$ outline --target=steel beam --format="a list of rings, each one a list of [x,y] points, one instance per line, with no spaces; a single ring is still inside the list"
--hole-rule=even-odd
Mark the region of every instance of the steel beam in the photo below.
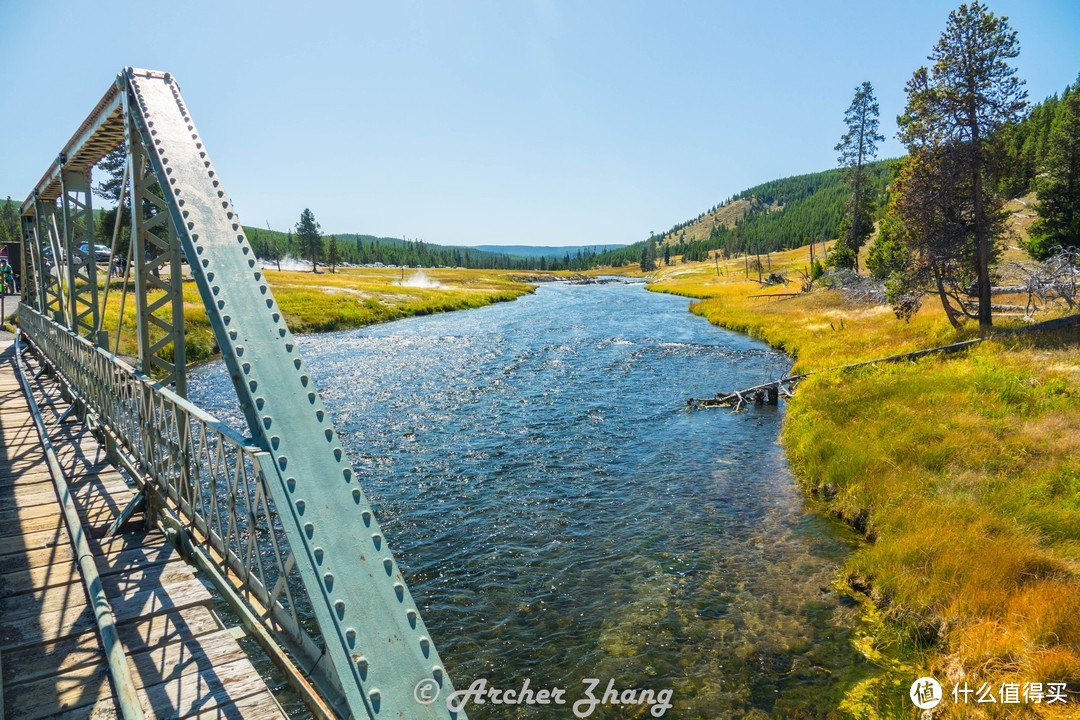
[[[445,696],[453,689],[408,589],[311,380],[289,330],[173,78],[167,73],[127,68],[122,75],[127,115],[138,131],[182,243],[254,440],[273,460],[262,468],[325,642],[353,716],[427,718],[464,717],[464,713],[451,713],[443,703],[421,704],[413,696],[418,683],[435,681]]]

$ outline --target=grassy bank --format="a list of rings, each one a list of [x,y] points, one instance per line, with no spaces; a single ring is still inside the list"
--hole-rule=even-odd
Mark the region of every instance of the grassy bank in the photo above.
[[[296,333],[344,330],[419,315],[475,308],[493,303],[512,300],[533,291],[533,286],[517,280],[513,273],[504,271],[429,269],[422,271],[427,283],[422,284],[415,270],[405,270],[403,284],[401,271],[393,269],[339,269],[338,273],[264,270],[264,274],[291,330]],[[184,312],[188,361],[193,363],[211,358],[219,351],[195,282],[188,280],[184,284]],[[137,353],[134,307],[129,297],[125,308],[119,353],[131,356]],[[112,333],[116,327],[120,300],[120,284],[117,280],[111,290],[104,325]]]
[[[867,542],[851,556],[837,579],[838,587],[864,603],[865,626],[859,633],[859,647],[881,670],[849,690],[841,709],[847,717],[916,717],[906,694],[915,677],[933,674],[949,691],[956,682],[991,683],[999,696],[1002,682],[1067,682],[1075,693],[1080,684],[1080,331],[1072,330],[1039,336],[989,341],[966,353],[818,375],[801,384],[791,404],[782,438],[798,478],[817,510],[843,518],[863,533]],[[839,292],[825,291],[798,297],[750,298],[761,293],[796,292],[797,285],[767,289],[745,280],[742,260],[724,265],[682,265],[662,270],[651,289],[698,298],[691,310],[719,325],[746,332],[790,353],[797,360],[796,371],[812,371],[968,338],[952,329],[932,301],[908,324],[895,320],[887,307],[848,304]],[[1073,694],[1068,705],[954,705],[950,698],[935,710],[935,717],[1080,717],[1080,698]],[[805,249],[771,256],[773,270],[792,271],[809,263]]]

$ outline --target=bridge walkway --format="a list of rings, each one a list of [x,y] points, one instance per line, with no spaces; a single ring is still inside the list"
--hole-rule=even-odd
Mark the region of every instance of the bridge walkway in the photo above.
[[[105,460],[104,450],[81,422],[63,419],[66,404],[47,373],[31,382],[86,534],[117,622],[117,629],[145,718],[281,718],[285,715],[235,638],[214,613],[210,594],[157,528],[148,529],[138,514],[111,539],[104,539],[105,531],[135,494],[123,476]],[[0,661],[2,681],[2,720],[52,718],[120,718],[120,707],[78,565],[31,412],[18,380],[13,342],[0,339]],[[33,378],[36,368],[31,362],[27,372]]]

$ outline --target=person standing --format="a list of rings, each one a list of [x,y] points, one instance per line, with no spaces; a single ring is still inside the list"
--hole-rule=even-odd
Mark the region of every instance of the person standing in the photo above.
[[[6,256],[0,257],[0,285],[4,294],[8,294],[10,292],[14,292],[14,273],[13,269],[9,263]]]

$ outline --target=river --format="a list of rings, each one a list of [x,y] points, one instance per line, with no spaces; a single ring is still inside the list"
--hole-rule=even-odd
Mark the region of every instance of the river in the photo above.
[[[687,411],[684,400],[776,378],[791,366],[788,357],[742,335],[717,328],[686,310],[687,300],[620,283],[584,286],[554,283],[518,300],[475,310],[415,318],[353,331],[301,337],[300,347],[445,663],[459,690],[482,678],[498,688],[563,687],[570,702],[582,696],[585,678],[599,678],[598,698],[611,678],[616,688],[672,689],[670,718],[824,717],[846,687],[866,671],[850,642],[857,615],[829,586],[853,545],[841,528],[807,510],[777,440],[784,409]],[[191,399],[234,424],[241,422],[220,361],[192,372]],[[573,717],[569,705],[560,709],[469,705],[470,718]],[[647,706],[599,705],[590,717],[650,717]]]

